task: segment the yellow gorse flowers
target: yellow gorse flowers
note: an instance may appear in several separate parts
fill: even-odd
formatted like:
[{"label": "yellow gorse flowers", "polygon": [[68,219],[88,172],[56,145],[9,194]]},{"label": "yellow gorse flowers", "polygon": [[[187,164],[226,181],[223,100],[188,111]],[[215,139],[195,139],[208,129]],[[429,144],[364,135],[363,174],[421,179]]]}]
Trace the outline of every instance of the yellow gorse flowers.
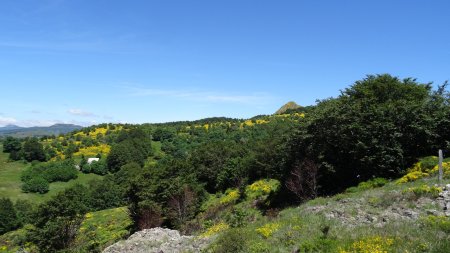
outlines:
[{"label": "yellow gorse flowers", "polygon": [[339,253],[388,253],[390,248],[394,243],[394,240],[390,238],[385,238],[378,236],[373,236],[375,237],[370,237],[353,243],[349,249],[340,249]]},{"label": "yellow gorse flowers", "polygon": [[256,229],[255,231],[259,234],[265,238],[269,238],[270,237],[279,229],[281,225],[278,223],[270,223],[263,225],[263,226]]}]

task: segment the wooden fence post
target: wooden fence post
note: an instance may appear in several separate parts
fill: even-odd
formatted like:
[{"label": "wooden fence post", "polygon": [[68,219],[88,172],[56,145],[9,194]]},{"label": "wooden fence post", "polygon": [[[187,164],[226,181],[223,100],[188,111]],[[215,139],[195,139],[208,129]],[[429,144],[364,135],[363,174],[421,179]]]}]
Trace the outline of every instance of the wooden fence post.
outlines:
[{"label": "wooden fence post", "polygon": [[441,149],[439,149],[439,162],[438,166],[439,170],[439,183],[442,183],[443,177],[443,164],[442,166],[443,160],[443,153]]}]

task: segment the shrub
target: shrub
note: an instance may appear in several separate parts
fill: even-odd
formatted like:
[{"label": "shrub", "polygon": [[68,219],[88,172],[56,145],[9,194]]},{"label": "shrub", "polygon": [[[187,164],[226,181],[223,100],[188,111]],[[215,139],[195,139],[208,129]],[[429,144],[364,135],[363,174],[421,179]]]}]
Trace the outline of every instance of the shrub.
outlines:
[{"label": "shrub", "polygon": [[397,179],[397,184],[405,183],[415,181],[419,179],[424,177],[428,177],[429,175],[430,174],[419,171],[411,171],[398,180]]},{"label": "shrub", "polygon": [[43,194],[47,193],[49,190],[49,182],[45,179],[43,177],[37,176],[31,179],[24,182],[22,186],[22,190],[25,192],[31,192]]},{"label": "shrub", "polygon": [[263,225],[263,226],[256,229],[255,231],[266,239],[270,237],[280,228],[280,224],[278,223],[270,223]]},{"label": "shrub", "polygon": [[245,252],[246,243],[246,239],[247,237],[245,233],[242,229],[231,229],[221,235],[213,245],[209,248],[210,252],[221,253],[230,253]]},{"label": "shrub", "polygon": [[340,248],[339,253],[379,253],[390,252],[391,247],[394,243],[394,240],[390,238],[385,238],[378,236],[372,236],[374,237],[369,237],[352,243],[351,246],[345,249],[341,249]]},{"label": "shrub", "polygon": [[[429,156],[431,157],[426,157],[422,159],[411,167],[412,168],[408,169],[408,173],[398,180],[397,181],[398,184],[414,181],[424,177],[427,177],[438,172],[439,168],[438,167],[438,158],[433,156]],[[443,163],[443,168],[446,178],[450,173],[450,163],[446,158]]]},{"label": "shrub", "polygon": [[108,172],[107,165],[106,167],[106,162],[103,160],[99,160],[101,161],[93,161],[90,166],[90,172],[94,173],[95,174],[102,175],[106,175]]},{"label": "shrub", "polygon": [[78,176],[78,172],[72,160],[64,160],[66,161],[57,162],[53,162],[45,164],[45,169],[43,174],[44,178],[46,178],[48,182],[52,182],[59,181],[66,182],[72,179],[76,179]]},{"label": "shrub", "polygon": [[273,179],[263,179],[265,180],[261,180],[257,181],[250,185],[246,187],[245,191],[245,195],[246,195],[248,199],[256,199],[262,197],[266,197],[271,193],[275,192],[279,189],[280,185],[280,181]]},{"label": "shrub", "polygon": [[226,195],[221,198],[220,199],[220,204],[229,204],[234,202],[238,200],[240,196],[239,191],[240,190],[234,189],[228,189],[225,194]]},{"label": "shrub", "polygon": [[48,192],[49,183],[57,181],[61,181],[65,182],[78,177],[78,172],[75,167],[73,161],[69,160],[64,161],[59,161],[44,163],[38,163],[27,169],[22,172],[21,179],[24,183],[22,186],[22,190],[25,192],[37,192],[42,194]]},{"label": "shrub", "polygon": [[416,198],[418,198],[424,196],[429,196],[435,198],[439,196],[439,194],[442,190],[442,188],[436,186],[420,185],[422,186],[415,187],[411,187],[402,191],[405,193],[410,193],[414,194]]},{"label": "shrub", "polygon": [[232,227],[241,227],[247,224],[249,216],[251,215],[249,211],[243,208],[234,207],[231,212],[229,212],[225,215],[225,219],[227,223],[228,224]]},{"label": "shrub", "polygon": [[363,182],[359,183],[357,187],[351,187],[346,189],[346,192],[350,193],[355,192],[359,192],[359,191],[371,189],[381,187],[383,186],[389,182],[387,179],[383,178],[376,178]]},{"label": "shrub", "polygon": [[229,225],[223,222],[221,222],[219,223],[214,225],[208,228],[205,232],[200,235],[200,237],[207,238],[205,237],[210,237],[228,229],[229,227]]},{"label": "shrub", "polygon": [[450,217],[440,216],[429,215],[421,220],[423,225],[431,227],[437,229],[441,230],[447,233],[450,233]]},{"label": "shrub", "polygon": [[358,187],[362,189],[369,189],[381,187],[388,183],[389,182],[387,179],[383,178],[375,178],[370,180],[369,180],[365,182],[362,182],[358,184]]}]

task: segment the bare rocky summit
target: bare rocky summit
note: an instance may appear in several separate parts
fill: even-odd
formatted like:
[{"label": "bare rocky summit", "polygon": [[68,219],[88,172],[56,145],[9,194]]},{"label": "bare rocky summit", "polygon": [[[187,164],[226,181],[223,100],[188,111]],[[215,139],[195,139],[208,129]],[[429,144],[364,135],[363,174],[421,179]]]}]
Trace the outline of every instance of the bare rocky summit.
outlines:
[{"label": "bare rocky summit", "polygon": [[170,253],[193,252],[199,252],[208,245],[208,239],[191,236],[183,236],[176,230],[172,230],[158,227],[158,228],[147,229],[137,232],[130,236],[127,240],[118,242],[110,246],[103,251],[103,253]]},{"label": "bare rocky summit", "polygon": [[286,113],[288,110],[294,110],[299,108],[302,106],[300,106],[296,103],[292,101],[289,102],[284,105],[279,109],[275,112],[275,115],[282,114]]}]

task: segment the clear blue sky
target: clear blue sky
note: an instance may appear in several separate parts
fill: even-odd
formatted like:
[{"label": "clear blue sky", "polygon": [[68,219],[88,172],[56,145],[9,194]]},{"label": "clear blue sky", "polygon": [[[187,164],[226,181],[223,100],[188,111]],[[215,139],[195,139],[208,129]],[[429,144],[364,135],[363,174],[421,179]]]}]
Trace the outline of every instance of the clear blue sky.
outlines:
[{"label": "clear blue sky", "polygon": [[0,126],[10,123],[26,126],[35,125],[47,125],[58,122],[75,123],[86,125],[104,122],[127,122],[134,123],[191,120],[214,116],[245,118],[260,114],[270,114],[287,101],[293,100],[302,105],[313,105],[316,100],[338,95],[340,90],[369,74],[388,73],[401,77],[416,77],[418,81],[439,84],[450,78],[450,0],[352,0],[267,1],[259,0],[176,1],[48,0],[2,0],[0,4]]}]

